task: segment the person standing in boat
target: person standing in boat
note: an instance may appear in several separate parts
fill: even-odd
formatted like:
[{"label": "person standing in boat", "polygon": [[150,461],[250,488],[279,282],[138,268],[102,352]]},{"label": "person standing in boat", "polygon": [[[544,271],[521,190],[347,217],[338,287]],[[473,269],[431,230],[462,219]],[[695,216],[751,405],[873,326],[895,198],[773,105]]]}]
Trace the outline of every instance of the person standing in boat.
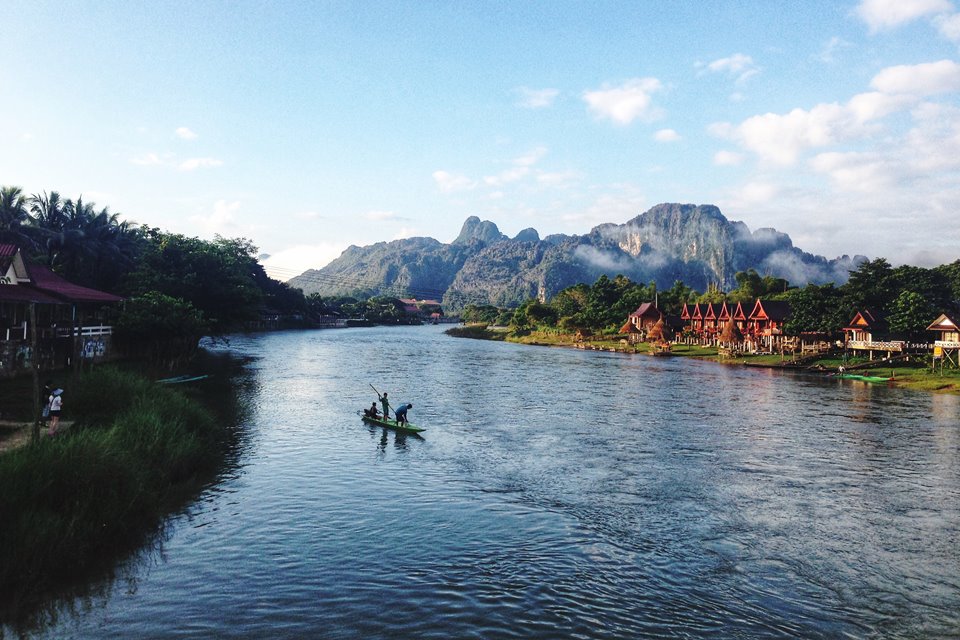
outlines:
[{"label": "person standing in boat", "polygon": [[399,425],[405,425],[407,422],[407,416],[406,418],[407,411],[413,407],[412,403],[406,403],[399,406],[395,408],[395,412],[396,420]]},{"label": "person standing in boat", "polygon": [[381,402],[382,408],[382,415],[384,420],[389,420],[389,402],[387,397],[387,393],[386,391],[381,395],[378,394]]}]

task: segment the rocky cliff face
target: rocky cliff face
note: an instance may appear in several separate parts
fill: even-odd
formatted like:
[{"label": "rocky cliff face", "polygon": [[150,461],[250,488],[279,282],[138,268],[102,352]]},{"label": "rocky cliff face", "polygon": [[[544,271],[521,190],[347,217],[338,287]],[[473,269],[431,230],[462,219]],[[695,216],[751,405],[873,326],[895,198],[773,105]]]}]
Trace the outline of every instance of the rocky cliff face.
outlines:
[{"label": "rocky cliff face", "polygon": [[550,298],[564,288],[580,282],[592,283],[602,274],[623,274],[640,283],[655,280],[660,287],[669,287],[678,279],[701,291],[711,283],[727,289],[735,286],[734,274],[753,267],[760,273],[786,278],[793,284],[843,282],[863,257],[830,260],[798,250],[787,235],[770,228],[751,232],[744,223],[728,221],[717,207],[710,205],[660,204],[624,224],[602,224],[583,236],[552,235],[542,239],[534,229],[525,229],[512,240],[500,232],[494,223],[474,217],[468,218],[456,240],[447,246],[427,237],[350,248],[323,269],[309,271],[289,281],[292,286],[323,295],[350,294],[384,294],[443,299],[444,304],[455,310],[468,303],[510,305],[532,297]]}]

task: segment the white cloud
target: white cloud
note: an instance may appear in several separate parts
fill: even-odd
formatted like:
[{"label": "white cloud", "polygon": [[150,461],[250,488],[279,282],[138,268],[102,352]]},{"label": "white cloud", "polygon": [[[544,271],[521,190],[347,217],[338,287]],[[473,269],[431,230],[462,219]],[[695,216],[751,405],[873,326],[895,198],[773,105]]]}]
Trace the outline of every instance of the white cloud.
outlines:
[{"label": "white cloud", "polygon": [[836,62],[836,55],[840,50],[849,48],[853,46],[851,43],[836,36],[834,36],[823,46],[821,50],[814,58],[828,64]]},{"label": "white cloud", "polygon": [[539,146],[533,149],[525,155],[515,158],[513,164],[520,166],[531,166],[535,164],[544,157],[545,157],[548,151],[546,147]]},{"label": "white cloud", "polygon": [[539,172],[536,179],[539,184],[551,187],[565,187],[570,185],[581,179],[581,173],[574,171],[565,171],[561,172]]},{"label": "white cloud", "polygon": [[130,162],[137,165],[146,166],[154,166],[168,164],[169,160],[169,156],[162,157],[158,154],[154,153],[149,153],[130,159]]},{"label": "white cloud", "polygon": [[675,130],[667,128],[668,129],[662,129],[658,131],[654,134],[654,140],[661,142],[671,142],[678,141],[682,138]]},{"label": "white cloud", "polygon": [[960,12],[948,15],[942,15],[935,18],[934,23],[941,34],[948,39],[954,42],[960,43]]},{"label": "white cloud", "polygon": [[527,176],[530,172],[529,166],[514,166],[494,176],[488,176],[484,177],[484,183],[490,186],[498,187],[510,183],[516,182]]},{"label": "white cloud", "polygon": [[516,90],[520,97],[519,106],[531,109],[538,109],[551,106],[559,94],[559,90],[550,88],[536,90],[525,87],[521,87]]},{"label": "white cloud", "polygon": [[229,235],[231,230],[236,229],[235,215],[242,205],[239,201],[229,202],[225,200],[219,200],[214,203],[212,212],[192,217],[190,219],[210,235],[216,234]]},{"label": "white cloud", "polygon": [[652,106],[652,94],[661,91],[663,87],[661,82],[655,78],[649,77],[632,79],[617,87],[610,87],[606,85],[600,90],[584,92],[583,99],[588,105],[589,109],[599,118],[612,120],[619,124],[626,125],[637,119],[650,121],[660,117],[660,110]]},{"label": "white cloud", "polygon": [[214,158],[204,157],[206,158],[193,158],[182,161],[178,164],[178,168],[183,171],[192,171],[197,169],[218,167],[222,165],[222,161]]},{"label": "white cloud", "polygon": [[315,211],[303,211],[292,214],[295,218],[303,220],[311,220],[318,219],[323,217],[319,212]]},{"label": "white cloud", "polygon": [[722,73],[726,73],[736,78],[736,82],[739,84],[744,82],[749,78],[759,73],[759,69],[750,56],[741,53],[737,53],[728,57],[715,60],[707,64],[706,67],[709,71]]},{"label": "white cloud", "polygon": [[782,165],[792,165],[803,151],[824,147],[841,142],[863,138],[877,130],[877,121],[887,115],[902,110],[917,101],[910,96],[893,96],[875,92],[856,95],[845,104],[829,103],[819,104],[809,110],[797,108],[785,114],[768,113],[751,117],[736,126],[725,123],[710,124],[709,131],[715,135],[734,140],[763,159]]},{"label": "white cloud", "polygon": [[347,248],[347,244],[321,242],[313,245],[297,245],[274,252],[266,259],[262,263],[269,276],[285,281],[310,269],[320,269],[339,256]]},{"label": "white cloud", "polygon": [[494,176],[486,176],[483,180],[485,184],[496,187],[519,181],[531,174],[531,167],[541,160],[548,152],[547,148],[541,146],[533,149],[525,155],[517,157],[511,161],[512,166],[505,170]]},{"label": "white cloud", "polygon": [[888,94],[892,93],[911,94],[921,96],[926,96],[960,91],[960,65],[951,60],[944,59],[936,62],[918,64],[914,65],[900,65],[886,68],[879,72],[871,81],[871,87]]},{"label": "white cloud", "polygon": [[182,139],[187,140],[194,140],[199,136],[187,127],[180,127],[175,130],[176,136]]},{"label": "white cloud", "polygon": [[740,165],[743,160],[743,156],[738,153],[724,150],[720,150],[714,156],[713,163],[718,166],[733,166]]},{"label": "white cloud", "polygon": [[432,176],[441,192],[449,193],[461,191],[470,190],[476,187],[476,182],[470,179],[465,176],[452,174],[446,171],[438,170],[433,173]]},{"label": "white cloud", "polygon": [[871,32],[876,32],[897,27],[923,17],[944,13],[952,12],[953,8],[949,0],[862,0],[854,12],[869,26]]}]

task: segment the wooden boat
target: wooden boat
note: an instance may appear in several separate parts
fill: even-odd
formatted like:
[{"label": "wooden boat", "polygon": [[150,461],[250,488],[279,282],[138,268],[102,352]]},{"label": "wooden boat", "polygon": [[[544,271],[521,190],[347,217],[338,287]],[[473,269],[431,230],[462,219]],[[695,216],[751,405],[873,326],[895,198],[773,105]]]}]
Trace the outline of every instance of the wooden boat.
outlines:
[{"label": "wooden boat", "polygon": [[375,418],[364,414],[363,410],[358,410],[358,413],[366,423],[392,429],[403,432],[416,434],[425,431],[425,429],[409,423],[400,424],[396,421],[391,419]]},{"label": "wooden boat", "polygon": [[176,384],[196,381],[205,379],[209,377],[209,375],[200,375],[194,376],[186,375],[176,376],[177,377],[156,380],[158,383],[165,384]]},{"label": "wooden boat", "polygon": [[843,379],[848,379],[874,383],[889,382],[893,378],[874,376],[869,376],[860,374],[844,373],[838,373],[833,375],[833,377]]}]

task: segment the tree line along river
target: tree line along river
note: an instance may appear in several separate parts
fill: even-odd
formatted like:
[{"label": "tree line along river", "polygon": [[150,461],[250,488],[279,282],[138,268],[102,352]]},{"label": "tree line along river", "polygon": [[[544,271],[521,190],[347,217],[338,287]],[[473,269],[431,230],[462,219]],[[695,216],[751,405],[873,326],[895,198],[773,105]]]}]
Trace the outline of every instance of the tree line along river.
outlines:
[{"label": "tree line along river", "polygon": [[[957,637],[960,626],[960,398],[676,358],[668,359],[449,338],[438,326],[275,333],[234,337],[220,349],[251,360],[233,382],[247,411],[239,428],[239,448],[219,476],[186,510],[170,517],[160,541],[118,569],[115,578],[52,606],[50,620],[25,634],[38,637],[432,638],[841,637]],[[420,439],[363,424],[355,413],[375,399],[371,382],[398,402],[412,401],[411,421],[428,429]]]}]

